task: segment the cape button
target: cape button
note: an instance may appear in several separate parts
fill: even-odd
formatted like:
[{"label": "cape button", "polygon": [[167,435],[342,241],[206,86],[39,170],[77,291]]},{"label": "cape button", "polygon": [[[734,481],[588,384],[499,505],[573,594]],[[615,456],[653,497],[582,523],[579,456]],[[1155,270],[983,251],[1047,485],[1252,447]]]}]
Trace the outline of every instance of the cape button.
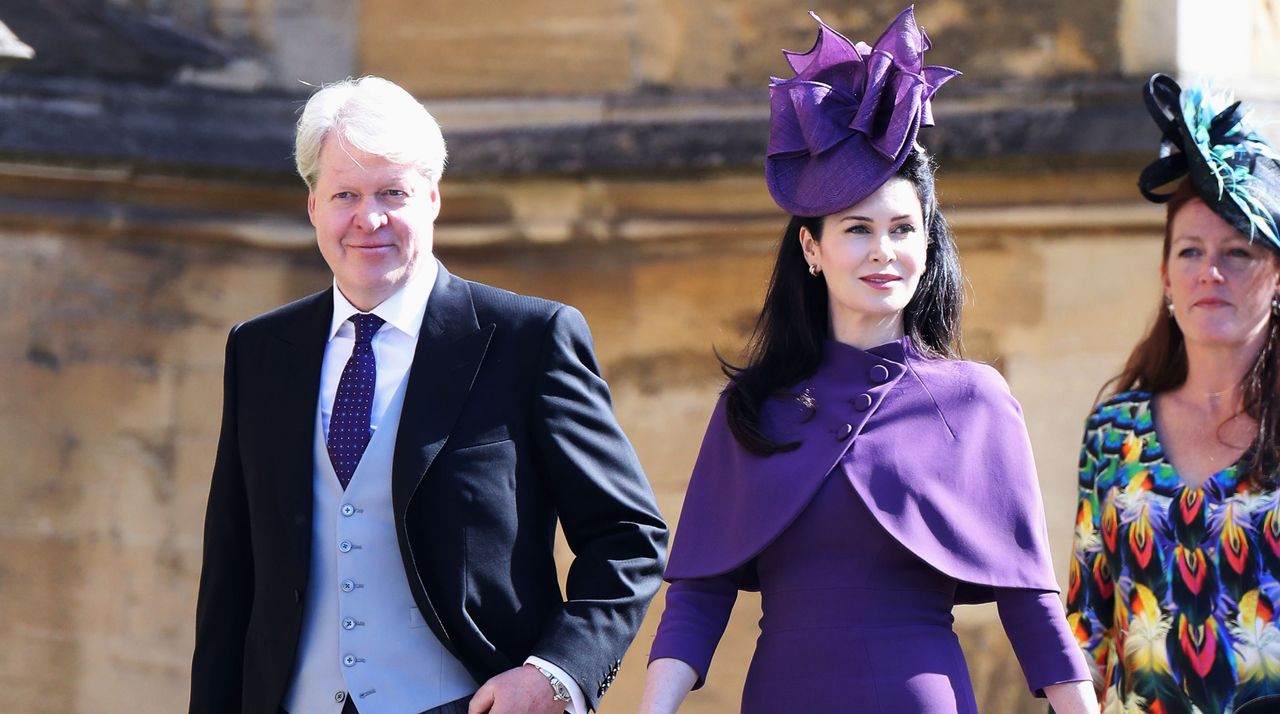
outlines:
[{"label": "cape button", "polygon": [[839,440],[846,440],[852,433],[853,429],[851,424],[846,423],[836,429],[836,438]]},{"label": "cape button", "polygon": [[869,394],[863,393],[854,398],[852,401],[854,408],[859,411],[866,411],[871,407],[873,400]]},{"label": "cape button", "polygon": [[875,365],[870,371],[869,375],[871,380],[876,384],[887,382],[890,376],[889,370],[883,365]]}]

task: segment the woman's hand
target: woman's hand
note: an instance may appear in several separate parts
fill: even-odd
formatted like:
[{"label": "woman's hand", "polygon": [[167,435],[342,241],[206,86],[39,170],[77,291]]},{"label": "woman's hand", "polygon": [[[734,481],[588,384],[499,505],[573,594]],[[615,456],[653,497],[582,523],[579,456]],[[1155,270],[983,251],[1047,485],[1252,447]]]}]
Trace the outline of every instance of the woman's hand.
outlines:
[{"label": "woman's hand", "polygon": [[645,686],[639,709],[639,714],[674,714],[698,680],[698,673],[683,661],[671,658],[659,658],[650,663],[647,673]]},{"label": "woman's hand", "polygon": [[1059,683],[1046,686],[1044,692],[1056,714],[1099,714],[1099,709],[1097,698],[1092,683],[1085,681]]}]

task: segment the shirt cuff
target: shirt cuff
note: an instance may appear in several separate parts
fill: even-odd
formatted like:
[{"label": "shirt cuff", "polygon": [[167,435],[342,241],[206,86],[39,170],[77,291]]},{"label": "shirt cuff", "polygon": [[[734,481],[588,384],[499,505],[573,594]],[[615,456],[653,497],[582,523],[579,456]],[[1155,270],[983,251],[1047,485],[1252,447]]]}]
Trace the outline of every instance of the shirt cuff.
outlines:
[{"label": "shirt cuff", "polygon": [[560,680],[570,692],[572,702],[565,710],[573,714],[587,714],[588,710],[585,704],[585,698],[577,682],[563,670],[554,664],[543,659],[533,656],[526,657],[525,663],[548,670]]}]

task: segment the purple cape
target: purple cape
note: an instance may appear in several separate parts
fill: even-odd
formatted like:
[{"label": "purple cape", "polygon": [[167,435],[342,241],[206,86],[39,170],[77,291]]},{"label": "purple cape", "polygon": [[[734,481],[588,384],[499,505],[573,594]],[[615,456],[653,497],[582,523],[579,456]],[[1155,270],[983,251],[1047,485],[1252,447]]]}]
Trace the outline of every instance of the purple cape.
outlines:
[{"label": "purple cape", "polygon": [[[960,582],[955,601],[963,604],[992,601],[992,586],[1058,591],[1050,557],[1042,503],[1030,445],[1020,408],[997,370],[974,362],[924,358],[906,338],[865,351],[836,342],[826,342],[823,362],[812,377],[763,404],[761,427],[777,443],[800,441],[800,448],[766,457],[750,454],[737,443],[728,426],[722,396],[713,414],[690,481],[665,576],[667,580],[710,577],[728,573],[748,564],[799,516],[832,469],[840,468],[886,531],[931,566]],[[758,589],[750,569],[743,570],[743,588]]]}]

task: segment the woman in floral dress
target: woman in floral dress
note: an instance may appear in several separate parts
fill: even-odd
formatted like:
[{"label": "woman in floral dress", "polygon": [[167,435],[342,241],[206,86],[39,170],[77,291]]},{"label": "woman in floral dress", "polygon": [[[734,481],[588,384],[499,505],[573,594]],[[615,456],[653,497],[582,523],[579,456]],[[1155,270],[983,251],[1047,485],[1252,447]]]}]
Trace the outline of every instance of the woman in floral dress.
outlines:
[{"label": "woman in floral dress", "polygon": [[1164,300],[1149,331],[1110,386],[1118,390],[1089,416],[1079,466],[1080,496],[1067,599],[1068,620],[1091,664],[1103,712],[1225,713],[1256,697],[1280,693],[1280,633],[1275,616],[1280,600],[1280,503],[1276,487],[1280,453],[1280,412],[1277,343],[1280,338],[1280,163],[1274,150],[1248,126],[1243,108],[1195,87],[1182,88],[1168,76],[1155,75],[1146,87],[1147,105],[1164,134],[1161,157],[1143,172],[1139,185],[1147,199],[1168,205],[1161,271]]}]

